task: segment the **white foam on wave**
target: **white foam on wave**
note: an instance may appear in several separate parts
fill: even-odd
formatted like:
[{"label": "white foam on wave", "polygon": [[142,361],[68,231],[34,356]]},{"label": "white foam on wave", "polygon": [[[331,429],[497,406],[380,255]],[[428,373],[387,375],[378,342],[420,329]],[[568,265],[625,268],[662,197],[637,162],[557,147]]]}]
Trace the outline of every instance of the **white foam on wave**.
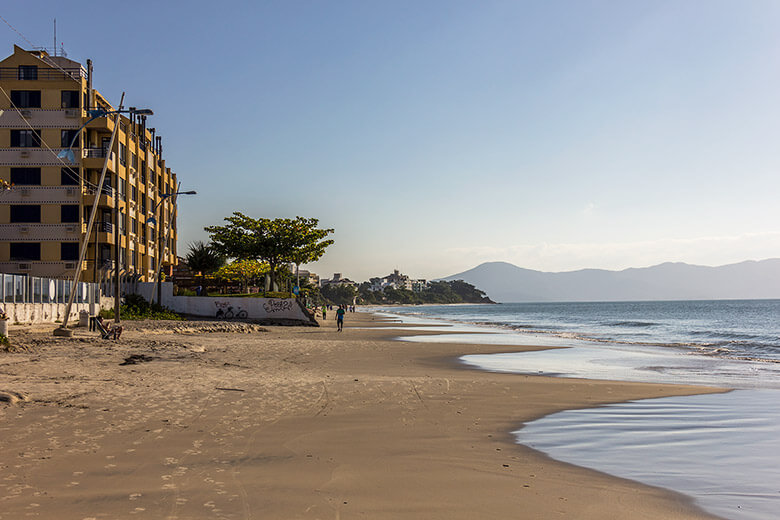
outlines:
[{"label": "white foam on wave", "polygon": [[780,397],[780,390],[742,390],[725,394],[673,397],[616,404],[598,408],[560,412],[530,423],[515,433],[518,442],[548,454],[553,458],[652,485],[673,489],[695,498],[701,507],[717,515],[736,520],[764,520],[776,518],[780,503],[780,412],[776,405]]}]

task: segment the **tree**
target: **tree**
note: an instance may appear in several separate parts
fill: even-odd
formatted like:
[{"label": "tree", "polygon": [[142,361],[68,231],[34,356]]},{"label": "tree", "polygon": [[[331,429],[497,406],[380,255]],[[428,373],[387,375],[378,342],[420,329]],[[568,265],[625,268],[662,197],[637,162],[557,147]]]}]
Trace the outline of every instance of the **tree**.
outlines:
[{"label": "tree", "polygon": [[231,281],[238,281],[242,287],[242,292],[247,293],[250,282],[258,280],[268,272],[269,268],[268,264],[262,263],[255,260],[237,260],[222,267],[216,272],[216,276],[221,279]]},{"label": "tree", "polygon": [[321,287],[320,291],[322,296],[333,304],[342,305],[352,305],[357,294],[357,290],[352,285],[344,284],[328,284]]},{"label": "tree", "polygon": [[211,273],[219,269],[225,264],[226,260],[225,256],[220,254],[209,245],[205,244],[201,241],[197,241],[189,244],[189,251],[185,258],[186,263],[190,270],[196,273],[207,274]]},{"label": "tree", "polygon": [[317,229],[318,219],[298,217],[294,219],[254,219],[235,211],[233,215],[224,219],[228,224],[224,226],[209,226],[204,229],[211,234],[212,247],[219,252],[233,258],[247,260],[262,260],[268,263],[272,283],[276,281],[278,268],[286,263],[307,263],[319,259],[334,241],[326,238],[334,229]]}]

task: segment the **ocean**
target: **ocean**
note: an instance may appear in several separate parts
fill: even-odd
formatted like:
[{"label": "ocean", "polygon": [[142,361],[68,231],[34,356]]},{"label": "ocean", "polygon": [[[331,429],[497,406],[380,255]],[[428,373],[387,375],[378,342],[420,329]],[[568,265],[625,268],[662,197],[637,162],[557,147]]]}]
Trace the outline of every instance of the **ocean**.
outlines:
[{"label": "ocean", "polygon": [[690,495],[704,509],[725,518],[740,520],[775,519],[780,508],[780,300],[717,301],[518,303],[491,305],[435,305],[377,308],[429,330],[448,330],[448,334],[399,339],[421,342],[454,341],[477,343],[564,346],[569,348],[520,353],[463,356],[462,362],[485,370],[518,373],[617,380],[709,385],[737,389],[725,394],[643,400],[591,409],[564,411],[535,421],[514,432],[518,441],[557,459]]}]

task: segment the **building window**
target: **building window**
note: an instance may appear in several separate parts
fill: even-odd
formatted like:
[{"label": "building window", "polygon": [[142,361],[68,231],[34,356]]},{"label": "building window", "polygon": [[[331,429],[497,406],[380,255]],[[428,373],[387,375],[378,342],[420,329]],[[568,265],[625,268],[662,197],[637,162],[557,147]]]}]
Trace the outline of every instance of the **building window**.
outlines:
[{"label": "building window", "polygon": [[74,261],[78,260],[79,254],[79,242],[62,242],[61,245],[61,261]]},{"label": "building window", "polygon": [[138,157],[135,153],[131,152],[130,154],[131,160],[131,167],[137,169],[138,163]]},{"label": "building window", "polygon": [[25,167],[12,167],[10,170],[11,183],[18,185],[41,185],[41,168]]},{"label": "building window", "polygon": [[10,205],[10,223],[41,223],[41,205]]},{"label": "building window", "polygon": [[61,223],[75,223],[79,222],[79,205],[61,205]]},{"label": "building window", "polygon": [[138,201],[137,200],[137,190],[136,186],[131,186],[131,200],[134,202]]},{"label": "building window", "polygon": [[64,167],[66,168],[61,168],[61,185],[80,185],[80,176],[78,170],[74,168]]},{"label": "building window", "polygon": [[18,108],[41,108],[41,91],[23,90],[11,90],[11,102]]},{"label": "building window", "polygon": [[133,218],[131,218],[131,232],[132,234],[136,234],[137,232],[137,219]]},{"label": "building window", "polygon": [[79,91],[71,91],[65,90],[61,92],[61,108],[79,108]]},{"label": "building window", "polygon": [[146,201],[147,200],[145,196],[142,196],[141,199],[141,213],[144,215],[146,215],[147,210],[147,206]]},{"label": "building window", "polygon": [[145,168],[142,168],[140,174],[140,180],[142,184],[146,184],[147,178],[146,172]]},{"label": "building window", "polygon": [[25,129],[10,130],[10,143],[11,147],[41,147],[41,139],[40,130]]},{"label": "building window", "polygon": [[119,143],[119,156],[120,162],[122,166],[126,166],[127,160],[127,148],[125,144],[121,143]]},{"label": "building window", "polygon": [[41,252],[40,254],[41,247],[40,243],[31,243],[27,242],[13,243],[10,243],[10,261],[40,261],[41,257]]},{"label": "building window", "polygon": [[38,67],[34,65],[19,65],[18,68],[18,80],[38,80]]},{"label": "building window", "polygon": [[80,146],[80,140],[79,135],[80,131],[75,129],[62,129],[61,132],[61,147],[64,148],[70,147],[71,142],[73,142],[73,146],[78,147]]}]

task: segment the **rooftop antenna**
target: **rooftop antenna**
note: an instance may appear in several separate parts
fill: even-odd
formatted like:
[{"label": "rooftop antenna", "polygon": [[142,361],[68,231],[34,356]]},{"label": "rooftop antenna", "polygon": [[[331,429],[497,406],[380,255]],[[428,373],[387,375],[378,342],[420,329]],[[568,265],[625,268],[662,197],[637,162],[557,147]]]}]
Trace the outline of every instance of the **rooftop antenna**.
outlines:
[{"label": "rooftop antenna", "polygon": [[57,54],[57,46],[56,27],[56,17],[54,20],[54,55],[56,58]]}]

